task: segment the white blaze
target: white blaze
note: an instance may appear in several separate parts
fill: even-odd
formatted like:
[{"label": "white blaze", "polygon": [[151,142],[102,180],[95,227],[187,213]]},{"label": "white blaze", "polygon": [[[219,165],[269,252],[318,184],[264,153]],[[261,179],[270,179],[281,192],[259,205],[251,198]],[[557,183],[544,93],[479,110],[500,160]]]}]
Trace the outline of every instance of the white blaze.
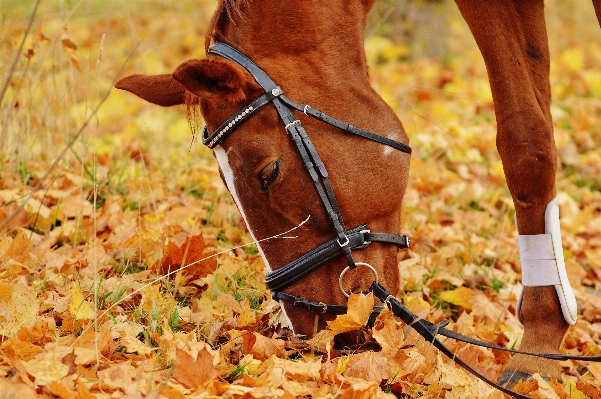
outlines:
[{"label": "white blaze", "polygon": [[[258,250],[265,264],[269,271],[272,270],[267,259],[250,226],[241,203],[237,195],[236,188],[235,188],[233,172],[229,164],[228,155],[221,145],[219,145],[214,148],[214,153],[224,178],[226,185],[246,224],[253,240],[256,244]],[[292,324],[285,311],[283,305],[281,308],[284,316],[288,323],[290,328],[293,329]]]}]

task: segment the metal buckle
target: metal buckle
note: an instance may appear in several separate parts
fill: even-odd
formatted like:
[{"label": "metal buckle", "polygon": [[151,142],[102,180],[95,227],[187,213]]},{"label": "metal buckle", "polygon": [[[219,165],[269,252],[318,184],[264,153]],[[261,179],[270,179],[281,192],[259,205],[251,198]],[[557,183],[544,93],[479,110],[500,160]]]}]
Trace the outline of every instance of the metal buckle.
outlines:
[{"label": "metal buckle", "polygon": [[397,299],[391,294],[386,297],[386,299],[382,302],[385,304],[386,304],[389,310],[392,310],[392,304],[390,302],[391,299]]},{"label": "metal buckle", "polygon": [[321,313],[323,314],[327,312],[328,305],[322,302],[319,302],[319,305],[323,306],[323,309]]},{"label": "metal buckle", "polygon": [[346,242],[342,243],[341,243],[339,238],[337,241],[338,245],[342,248],[346,247],[349,244],[350,240],[348,237],[348,236],[345,235]]},{"label": "metal buckle", "polygon": [[[345,291],[343,287],[342,280],[347,271],[350,270],[350,266],[348,266],[344,268],[339,277],[339,287],[341,291],[347,298],[351,295]],[[371,265],[367,263],[361,262],[357,262],[354,264],[364,266],[368,268],[373,272],[374,276],[374,281],[377,285],[379,279],[378,274],[375,268]]]},{"label": "metal buckle", "polygon": [[[364,241],[362,245],[356,248],[357,249],[364,249],[368,247],[371,243],[371,241],[368,241],[364,239]],[[360,234],[364,235],[372,232],[369,230],[370,229],[360,230],[359,234]]]}]

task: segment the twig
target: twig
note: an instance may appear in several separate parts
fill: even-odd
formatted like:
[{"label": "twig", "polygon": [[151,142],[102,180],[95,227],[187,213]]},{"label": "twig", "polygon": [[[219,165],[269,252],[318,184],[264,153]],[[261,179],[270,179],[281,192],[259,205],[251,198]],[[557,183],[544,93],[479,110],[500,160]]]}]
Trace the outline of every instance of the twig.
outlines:
[{"label": "twig", "polygon": [[0,224],[0,231],[2,231],[16,216],[25,206],[33,195],[42,188],[44,182],[55,168],[59,162],[81,135],[92,119],[95,118],[99,109],[108,98],[115,83],[122,73],[127,63],[138,47],[138,43],[136,43],[118,72],[117,73],[111,83],[110,87],[97,105],[92,111],[92,112],[84,122],[78,131],[66,145],[58,156],[50,166],[44,175],[36,184],[31,191],[25,198],[19,207],[6,219]]},{"label": "twig", "polygon": [[[30,17],[29,23],[24,33],[22,41],[16,54],[5,82],[2,89],[0,93],[0,104],[1,104],[8,87],[11,80],[17,64],[22,52],[26,39],[28,36],[33,25],[39,4],[40,4],[40,0],[37,0],[35,4],[34,9]],[[5,133],[5,127],[0,134],[0,147],[4,141]],[[6,126],[5,122],[4,127]]]}]

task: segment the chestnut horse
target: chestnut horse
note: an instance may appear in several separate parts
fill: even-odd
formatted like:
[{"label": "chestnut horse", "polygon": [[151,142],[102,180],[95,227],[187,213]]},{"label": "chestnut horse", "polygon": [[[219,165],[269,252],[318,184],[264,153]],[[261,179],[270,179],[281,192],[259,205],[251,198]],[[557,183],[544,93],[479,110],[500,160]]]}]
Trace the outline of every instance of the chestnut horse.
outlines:
[{"label": "chestnut horse", "polygon": [[[536,353],[557,351],[567,330],[576,318],[575,300],[565,274],[555,192],[557,157],[550,111],[549,54],[542,0],[455,0],[473,34],[485,60],[492,90],[498,127],[497,145],[515,207],[525,286],[517,312],[525,327],[520,349]],[[277,270],[336,236],[331,220],[297,147],[284,129],[274,106],[267,105],[247,119],[248,105],[266,92],[246,68],[215,53],[203,59],[186,61],[171,74],[152,76],[132,75],[116,85],[152,103],[164,106],[183,104],[199,106],[209,133],[228,130],[221,124],[242,109],[242,113],[229,126],[244,118],[235,132],[220,139],[213,149],[223,178],[255,241],[275,235],[307,221],[296,230],[297,240],[272,239],[257,246],[270,270]],[[398,117],[370,85],[363,45],[366,18],[374,0],[280,1],[220,0],[206,37],[207,52],[213,42],[223,42],[247,55],[276,82],[290,99],[301,101],[334,117],[398,143],[408,144],[409,140]],[[409,153],[349,133],[294,111],[322,159],[346,229],[366,224],[371,231],[394,233],[400,232],[401,207],[409,173]],[[338,287],[340,272],[353,260],[341,255],[284,289],[285,294],[327,304],[346,304],[346,296]],[[351,253],[355,260],[373,265],[381,280],[392,293],[401,290],[396,246],[374,241],[368,248]],[[511,382],[534,373],[561,379],[557,362],[516,354],[507,366],[502,382]],[[327,307],[322,315],[281,300],[281,304],[296,334],[313,335],[316,319],[320,328],[335,316]],[[345,277],[343,290],[367,292],[374,276],[361,269]],[[601,0],[594,0],[598,17],[601,12]]]}]

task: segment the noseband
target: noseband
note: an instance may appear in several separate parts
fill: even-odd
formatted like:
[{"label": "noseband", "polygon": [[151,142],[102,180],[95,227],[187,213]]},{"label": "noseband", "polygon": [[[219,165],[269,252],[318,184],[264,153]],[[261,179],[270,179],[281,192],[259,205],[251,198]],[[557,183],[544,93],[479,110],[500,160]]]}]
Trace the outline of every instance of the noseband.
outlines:
[{"label": "noseband", "polygon": [[[344,131],[391,147],[411,155],[411,148],[405,144],[358,128],[338,120],[308,106],[295,103],[286,97],[282,89],[260,68],[250,59],[236,49],[224,43],[214,43],[209,50],[209,54],[221,56],[245,68],[266,92],[226,120],[213,134],[209,134],[208,129],[204,128],[202,142],[211,149],[218,145],[246,120],[261,110],[267,104],[272,103],[297,149],[318,193],[336,235],[330,240],[282,267],[267,274],[266,283],[273,293],[273,298],[290,302],[296,306],[319,313],[347,313],[347,306],[327,304],[287,294],[282,291],[322,266],[339,257],[344,256],[348,265],[341,275],[341,278],[348,269],[354,269],[358,264],[371,268],[377,278],[376,270],[368,264],[354,262],[352,251],[366,248],[372,242],[391,244],[401,248],[409,248],[409,237],[388,233],[373,233],[364,225],[348,230],[345,227],[339,206],[329,180],[327,170],[311,140],[302,125],[300,120],[296,118],[291,109],[301,111],[306,115],[336,127]],[[375,307],[372,319],[380,312],[382,307]]]},{"label": "noseband", "polygon": [[[391,147],[411,155],[411,148],[407,145],[344,123],[308,106],[303,106],[292,101],[285,96],[282,89],[274,83],[272,79],[250,59],[234,48],[226,44],[217,42],[212,45],[208,52],[227,59],[245,68],[266,92],[229,118],[211,135],[205,126],[202,137],[203,144],[212,149],[220,143],[242,123],[269,103],[273,103],[280,117],[298,150],[306,169],[310,175],[331,223],[336,233],[335,237],[284,266],[267,274],[266,281],[268,287],[272,290],[274,298],[290,302],[299,307],[319,313],[347,313],[347,306],[326,304],[287,294],[282,291],[332,260],[344,256],[348,265],[341,274],[339,281],[342,292],[347,295],[342,286],[342,277],[348,270],[360,265],[370,267],[375,275],[375,280],[370,290],[401,319],[448,357],[488,384],[515,398],[529,399],[529,397],[498,384],[484,376],[458,357],[436,337],[439,335],[475,345],[497,350],[557,360],[601,361],[601,356],[579,356],[555,353],[531,353],[503,347],[470,338],[445,328],[449,321],[433,324],[411,312],[383,286],[378,282],[377,274],[371,265],[353,261],[352,251],[366,248],[372,242],[392,244],[400,248],[409,248],[409,237],[395,234],[370,232],[365,224],[346,231],[336,199],[328,178],[328,173],[315,148],[299,120],[292,113],[291,108],[302,112],[306,115],[336,127],[344,131]],[[371,315],[369,324],[372,324],[383,307],[377,305]]]}]

